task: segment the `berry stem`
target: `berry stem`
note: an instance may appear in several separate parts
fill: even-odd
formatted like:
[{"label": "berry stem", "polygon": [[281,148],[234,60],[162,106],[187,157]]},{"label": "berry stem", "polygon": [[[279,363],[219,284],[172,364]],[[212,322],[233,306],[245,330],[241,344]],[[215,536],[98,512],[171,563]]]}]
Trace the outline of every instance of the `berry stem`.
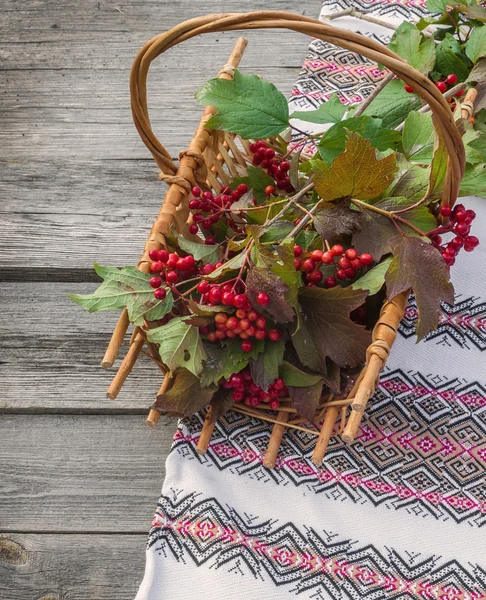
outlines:
[{"label": "berry stem", "polygon": [[356,199],[352,199],[351,202],[357,206],[371,211],[376,212],[390,219],[394,222],[398,221],[409,227],[413,230],[420,235],[425,237],[427,234],[422,231],[410,222],[402,217],[394,215],[395,213],[381,209],[375,206]]}]

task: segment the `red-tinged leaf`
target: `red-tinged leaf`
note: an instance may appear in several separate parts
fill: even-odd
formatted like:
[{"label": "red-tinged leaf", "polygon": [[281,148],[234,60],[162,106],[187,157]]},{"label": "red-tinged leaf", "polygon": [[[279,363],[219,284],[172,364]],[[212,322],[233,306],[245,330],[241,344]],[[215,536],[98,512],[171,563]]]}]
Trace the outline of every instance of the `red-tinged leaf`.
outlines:
[{"label": "red-tinged leaf", "polygon": [[[275,275],[268,269],[264,267],[256,267],[252,266],[247,276],[246,283],[248,287],[247,294],[253,307],[259,312],[269,315],[274,321],[282,323],[291,322],[294,318],[294,312],[284,296],[290,289],[279,277]],[[264,307],[260,306],[255,300],[259,292],[265,292],[269,297],[269,303]]]},{"label": "red-tinged leaf", "polygon": [[421,238],[414,237],[397,236],[390,241],[393,254],[393,260],[385,276],[388,298],[391,299],[401,292],[412,289],[415,295],[419,314],[419,319],[417,325],[417,333],[419,340],[437,327],[440,313],[440,302],[444,301],[450,304],[454,304],[454,289],[449,280],[449,270],[439,251]]},{"label": "red-tinged leaf", "polygon": [[199,379],[185,368],[177,368],[173,374],[174,382],[167,392],[158,396],[152,408],[157,410],[182,416],[191,416],[209,404],[217,388],[213,385],[208,387],[203,388]]},{"label": "red-tinged leaf", "polygon": [[212,419],[217,420],[223,416],[232,408],[233,404],[232,394],[232,390],[223,387],[219,387],[215,393],[211,400],[211,415]]},{"label": "red-tinged leaf", "polygon": [[334,202],[321,202],[317,210],[314,214],[314,228],[323,239],[332,243],[344,235],[352,234],[361,228],[361,213],[351,209],[349,200],[345,198]]},{"label": "red-tinged leaf", "polygon": [[361,224],[361,229],[354,234],[352,240],[354,246],[359,253],[371,253],[375,260],[380,260],[383,255],[388,254],[391,250],[389,240],[396,235],[397,229],[391,220],[386,216],[370,210],[363,210]]},{"label": "red-tinged leaf", "polygon": [[269,387],[279,375],[279,367],[282,363],[285,349],[285,340],[280,340],[275,342],[269,341],[266,342],[264,351],[254,358],[250,360],[250,369],[254,382],[266,392]]},{"label": "red-tinged leaf", "polygon": [[310,386],[306,387],[295,387],[289,386],[288,389],[292,405],[300,415],[306,418],[310,421],[314,418],[322,395],[323,382],[322,380]]},{"label": "red-tinged leaf", "polygon": [[360,365],[364,362],[366,350],[371,340],[371,333],[355,323],[349,317],[351,311],[362,305],[366,298],[367,292],[353,289],[349,287],[344,288],[338,287],[326,289],[314,287],[316,288],[305,288],[299,296],[300,303],[307,318],[308,332],[319,355],[321,365],[327,356],[341,367],[351,367]]}]

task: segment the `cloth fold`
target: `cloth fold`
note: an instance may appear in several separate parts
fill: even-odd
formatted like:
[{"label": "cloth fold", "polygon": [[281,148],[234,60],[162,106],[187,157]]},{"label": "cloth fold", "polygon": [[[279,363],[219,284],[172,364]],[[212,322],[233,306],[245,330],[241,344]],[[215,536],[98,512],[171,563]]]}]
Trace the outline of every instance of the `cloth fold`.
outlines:
[{"label": "cloth fold", "polygon": [[[457,298],[454,307],[443,303],[439,328],[417,344],[415,336],[416,306],[412,297],[379,386],[365,413],[357,439],[348,445],[333,437],[321,469],[310,462],[315,440],[295,429],[285,433],[275,470],[266,470],[262,464],[272,425],[231,411],[217,422],[207,453],[203,457],[195,451],[205,414],[180,421],[167,462],[167,473],[148,540],[145,577],[135,600],[230,599],[261,600],[290,597],[327,600],[371,598],[377,600],[414,598],[445,600],[486,600],[486,408],[486,249],[481,245],[472,254],[460,253],[451,272]],[[335,91],[347,104],[362,101],[384,75],[375,65],[349,52],[314,39],[290,100],[292,110],[315,109]],[[398,25],[403,19],[416,20],[427,13],[421,0],[383,2],[344,0],[324,4],[323,15],[353,7]],[[391,30],[348,16],[333,20],[334,25],[349,27],[387,43]],[[462,201],[478,213],[472,233],[479,236],[479,226],[486,221],[486,200],[470,197]]]}]

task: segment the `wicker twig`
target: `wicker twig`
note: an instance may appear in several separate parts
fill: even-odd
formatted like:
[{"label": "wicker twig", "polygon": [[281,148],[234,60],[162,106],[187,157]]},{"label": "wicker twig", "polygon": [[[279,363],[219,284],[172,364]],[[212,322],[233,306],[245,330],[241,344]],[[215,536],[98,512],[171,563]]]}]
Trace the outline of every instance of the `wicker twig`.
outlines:
[{"label": "wicker twig", "polygon": [[[390,73],[383,84],[396,75],[413,88],[434,114],[434,124],[440,133],[449,156],[442,203],[452,205],[456,199],[465,165],[465,155],[461,137],[446,99],[429,79],[414,69],[388,48],[371,39],[304,16],[277,11],[263,11],[254,13],[209,15],[184,22],[147,42],[136,56],[131,72],[130,83],[132,113],[137,130],[162,171],[161,178],[170,185],[158,216],[153,226],[137,268],[149,272],[149,251],[166,247],[165,236],[174,223],[182,235],[194,240],[188,229],[189,212],[187,199],[193,184],[218,191],[236,175],[244,175],[252,157],[249,141],[229,133],[207,130],[204,126],[215,109],[207,107],[188,149],[181,153],[179,168],[175,166],[169,154],[153,133],[149,120],[146,88],[148,71],[151,61],[174,46],[201,34],[228,31],[270,28],[287,28],[361,54],[371,60],[381,63]],[[379,373],[386,361],[406,305],[408,293],[404,293],[385,305],[380,318],[373,331],[373,342],[368,349],[367,362],[347,399],[324,399],[313,421],[319,423],[324,416],[324,424],[320,431],[306,428],[296,410],[284,398],[275,419],[265,405],[256,410],[236,404],[235,411],[262,419],[274,424],[269,446],[264,461],[265,466],[274,466],[283,433],[287,427],[319,437],[312,460],[318,465],[321,461],[340,412],[343,439],[350,442],[357,433],[364,409],[376,386]],[[144,338],[138,332],[110,388],[110,397],[115,397],[134,363],[144,343]],[[128,325],[127,314],[123,313],[104,359],[104,367],[112,365]],[[247,43],[240,37],[228,62],[220,72],[219,77],[231,78]],[[214,423],[209,411],[198,444],[198,451],[203,452],[209,443]],[[269,225],[313,188],[311,182],[292,197]],[[157,423],[161,413],[152,409],[146,422],[153,426]],[[166,376],[158,394],[164,393],[174,380]],[[373,99],[377,90],[354,114],[361,114]],[[309,215],[305,214],[298,229],[294,228],[293,235],[309,221]],[[351,412],[346,422],[346,413],[351,405]]]}]

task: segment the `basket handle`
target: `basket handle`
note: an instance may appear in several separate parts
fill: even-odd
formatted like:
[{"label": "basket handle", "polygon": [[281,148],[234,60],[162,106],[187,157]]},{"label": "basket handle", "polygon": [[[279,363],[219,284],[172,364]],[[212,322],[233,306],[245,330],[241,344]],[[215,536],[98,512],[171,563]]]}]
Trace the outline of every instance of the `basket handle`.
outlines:
[{"label": "basket handle", "polygon": [[146,87],[148,71],[151,63],[155,58],[170,48],[182,42],[204,33],[271,28],[281,28],[299,32],[360,54],[374,61],[382,64],[414,89],[419,96],[430,106],[438,133],[442,136],[449,158],[442,200],[443,204],[452,206],[457,198],[462,177],[465,167],[465,152],[461,137],[448,104],[436,87],[426,76],[413,68],[403,59],[382,44],[355,32],[344,30],[305,16],[279,11],[257,11],[259,12],[214,14],[188,20],[161,34],[146,43],[137,54],[132,67],[130,80],[131,107],[135,125],[143,141],[164,173],[174,175],[177,169],[168,152],[153,133],[150,123],[148,112]]}]

